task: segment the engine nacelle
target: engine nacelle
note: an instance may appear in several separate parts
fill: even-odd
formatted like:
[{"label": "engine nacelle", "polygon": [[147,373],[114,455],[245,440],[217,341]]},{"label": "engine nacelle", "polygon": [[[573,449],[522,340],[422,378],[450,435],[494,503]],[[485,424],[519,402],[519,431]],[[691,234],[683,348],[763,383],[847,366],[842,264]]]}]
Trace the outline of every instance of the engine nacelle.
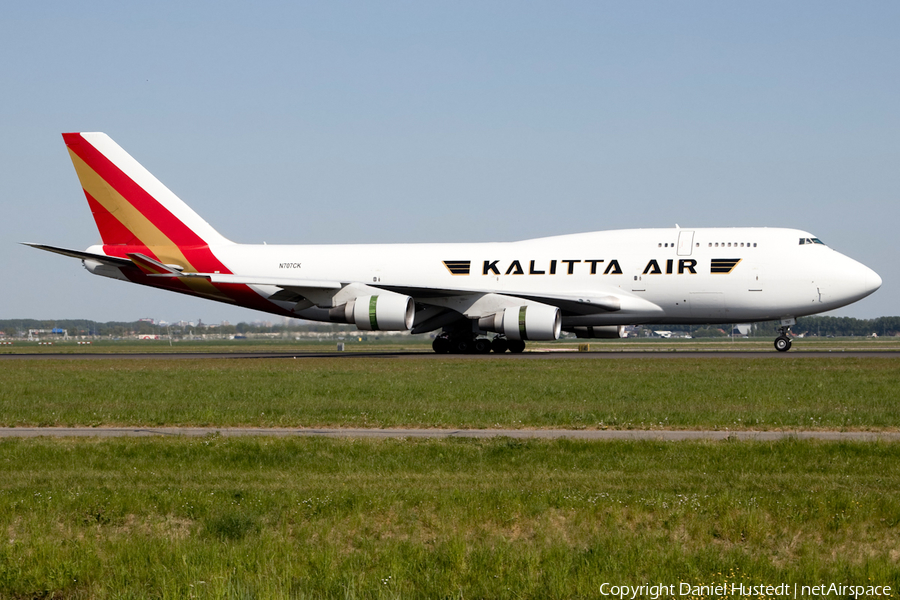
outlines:
[{"label": "engine nacelle", "polygon": [[349,301],[345,305],[329,310],[330,320],[353,323],[362,331],[409,331],[412,327],[415,311],[415,303],[411,297],[403,295],[389,293],[369,296],[361,296]]},{"label": "engine nacelle", "polygon": [[503,333],[509,340],[555,340],[559,338],[561,327],[561,316],[558,308],[545,305],[526,305],[517,307],[503,309],[499,312],[479,319],[479,327],[488,331]]},{"label": "engine nacelle", "polygon": [[567,326],[566,331],[575,334],[577,338],[608,339],[614,339],[625,338],[625,327],[621,325],[605,325],[601,326],[579,326],[568,328]]}]

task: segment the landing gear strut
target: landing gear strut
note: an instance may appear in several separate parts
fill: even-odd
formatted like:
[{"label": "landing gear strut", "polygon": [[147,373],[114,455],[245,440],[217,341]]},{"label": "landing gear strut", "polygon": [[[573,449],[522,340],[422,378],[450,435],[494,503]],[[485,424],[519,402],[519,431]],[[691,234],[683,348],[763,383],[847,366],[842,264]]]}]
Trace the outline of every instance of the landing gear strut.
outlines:
[{"label": "landing gear strut", "polygon": [[780,352],[786,352],[791,349],[792,344],[791,340],[787,335],[790,330],[790,326],[783,326],[778,329],[780,334],[774,342],[775,349]]}]

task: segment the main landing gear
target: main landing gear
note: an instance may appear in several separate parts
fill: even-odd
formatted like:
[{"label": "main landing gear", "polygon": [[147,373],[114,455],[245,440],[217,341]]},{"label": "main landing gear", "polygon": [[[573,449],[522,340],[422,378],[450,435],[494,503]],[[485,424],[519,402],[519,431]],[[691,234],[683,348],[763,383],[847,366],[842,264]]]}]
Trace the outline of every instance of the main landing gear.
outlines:
[{"label": "main landing gear", "polygon": [[783,326],[778,329],[780,334],[774,342],[775,349],[780,352],[786,352],[791,349],[792,344],[791,340],[787,335],[790,330],[790,326]]},{"label": "main landing gear", "polygon": [[477,337],[473,335],[452,335],[442,334],[434,339],[432,346],[434,351],[439,354],[485,354],[493,352],[500,354],[508,351],[512,353],[522,353],[525,348],[525,342],[520,340],[510,340],[503,336],[495,336],[492,340],[485,337]]}]

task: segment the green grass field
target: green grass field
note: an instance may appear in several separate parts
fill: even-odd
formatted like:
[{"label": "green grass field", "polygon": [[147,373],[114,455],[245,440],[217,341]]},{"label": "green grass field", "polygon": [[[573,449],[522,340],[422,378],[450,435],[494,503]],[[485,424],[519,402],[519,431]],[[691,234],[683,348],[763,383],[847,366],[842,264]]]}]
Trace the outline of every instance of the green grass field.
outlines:
[{"label": "green grass field", "polygon": [[896,430],[899,424],[900,355],[896,358],[689,358],[590,360],[543,359],[539,361],[459,359],[402,360],[370,358],[232,360],[224,359],[5,361],[0,372],[0,426],[181,426],[495,428],[647,428]]},{"label": "green grass field", "polygon": [[900,470],[900,445],[785,441],[776,443],[696,443],[458,440],[237,439],[212,437],[198,439],[0,440],[0,531],[0,598],[597,598],[601,584],[744,582],[748,584],[837,582],[900,587]]},{"label": "green grass field", "polygon": [[[601,585],[837,583],[900,586],[900,443],[761,442],[603,442],[494,439],[393,440],[298,438],[226,438],[213,435],[205,438],[0,439],[0,599],[215,598],[601,598]],[[899,357],[619,358],[608,360],[523,360],[351,358],[171,360],[4,360],[0,369],[0,425],[256,426],[652,428],[898,430]]]}]

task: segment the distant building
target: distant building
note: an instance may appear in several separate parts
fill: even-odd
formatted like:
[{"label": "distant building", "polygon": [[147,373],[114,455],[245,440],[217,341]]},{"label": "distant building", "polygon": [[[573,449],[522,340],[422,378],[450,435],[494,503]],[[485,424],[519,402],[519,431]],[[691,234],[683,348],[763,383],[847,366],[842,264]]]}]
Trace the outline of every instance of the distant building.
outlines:
[{"label": "distant building", "polygon": [[736,335],[744,337],[748,337],[751,331],[752,327],[750,324],[738,324],[733,327],[732,331],[732,335]]}]

